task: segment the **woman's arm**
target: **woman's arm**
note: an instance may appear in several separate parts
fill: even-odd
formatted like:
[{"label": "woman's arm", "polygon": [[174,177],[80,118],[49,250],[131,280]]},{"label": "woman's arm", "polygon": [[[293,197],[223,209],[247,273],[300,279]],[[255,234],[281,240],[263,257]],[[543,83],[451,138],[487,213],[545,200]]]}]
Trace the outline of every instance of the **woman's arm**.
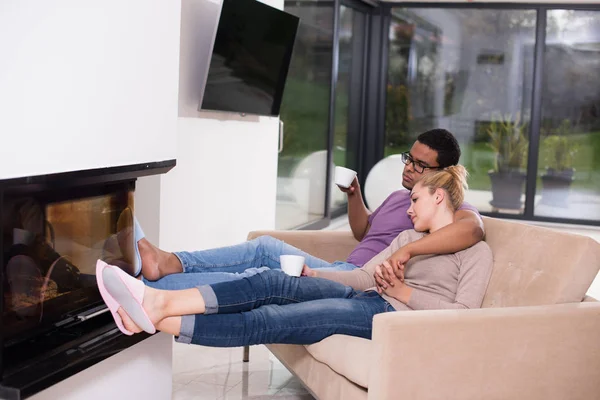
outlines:
[{"label": "woman's arm", "polygon": [[[492,252],[486,243],[471,251],[461,254],[457,291],[454,302],[450,302],[436,295],[418,288],[411,287],[398,280],[391,265],[385,262],[382,269],[383,280],[377,278],[378,284],[383,288],[381,292],[395,298],[415,310],[457,309],[480,308],[490,279],[493,263]],[[393,281],[394,285],[386,285],[386,281]]]},{"label": "woman's arm", "polygon": [[372,287],[375,286],[375,281],[372,273],[362,268],[358,268],[352,271],[325,271],[316,269],[308,269],[312,272],[305,275],[309,276],[322,278],[334,281],[351,287],[356,290],[363,291]]}]

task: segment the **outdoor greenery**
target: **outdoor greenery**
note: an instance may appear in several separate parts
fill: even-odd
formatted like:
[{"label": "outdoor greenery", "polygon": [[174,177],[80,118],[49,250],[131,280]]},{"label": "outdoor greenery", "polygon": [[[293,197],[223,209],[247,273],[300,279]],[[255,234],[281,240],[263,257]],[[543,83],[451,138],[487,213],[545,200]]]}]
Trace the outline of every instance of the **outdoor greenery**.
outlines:
[{"label": "outdoor greenery", "polygon": [[[572,165],[575,169],[577,178],[573,183],[574,188],[589,190],[600,190],[600,131],[570,135],[569,140],[570,145],[575,146],[579,149]],[[469,143],[460,143],[462,152],[461,162],[470,173],[468,182],[470,189],[479,190],[490,190],[490,180],[487,172],[494,167],[495,159],[493,150],[485,143]],[[541,161],[548,157],[548,148],[542,145],[539,156],[539,175],[544,172],[545,164]],[[385,156],[410,150],[410,145],[396,147],[386,147]],[[542,184],[538,182],[538,189]]]},{"label": "outdoor greenery", "polygon": [[514,120],[509,114],[497,116],[490,122],[487,132],[490,139],[488,145],[495,155],[495,160],[494,171],[502,173],[521,169],[525,167],[527,156],[528,142],[526,137],[527,127],[527,123],[520,123],[521,119],[520,114],[515,114]]},{"label": "outdoor greenery", "polygon": [[577,143],[565,136],[551,135],[544,139],[542,147],[545,154],[544,161],[547,168],[557,171],[564,171],[573,168],[574,159],[578,149]]},{"label": "outdoor greenery", "polygon": [[543,158],[546,168],[556,171],[563,171],[572,169],[575,157],[579,149],[578,143],[577,143],[571,138],[572,130],[570,119],[564,119],[557,129],[542,140],[542,150],[544,153],[544,158]]},{"label": "outdoor greenery", "polygon": [[[329,87],[315,82],[302,81],[298,79],[289,78],[286,83],[286,87],[281,112],[281,120],[285,123],[284,130],[283,150],[280,156],[278,166],[278,176],[287,176],[292,172],[295,165],[306,156],[313,152],[326,149],[327,139],[327,134],[329,127]],[[333,161],[335,165],[345,166],[346,155],[347,109],[348,96],[340,93],[336,97],[336,102]],[[294,104],[288,107],[287,104]]]}]

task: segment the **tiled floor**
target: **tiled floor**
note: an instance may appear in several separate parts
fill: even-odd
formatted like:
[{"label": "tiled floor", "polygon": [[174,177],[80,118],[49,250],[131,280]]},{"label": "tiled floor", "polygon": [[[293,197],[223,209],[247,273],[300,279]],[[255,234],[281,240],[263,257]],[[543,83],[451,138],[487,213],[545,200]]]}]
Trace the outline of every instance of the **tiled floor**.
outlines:
[{"label": "tiled floor", "polygon": [[174,343],[173,370],[173,400],[205,400],[226,399],[231,400],[242,399],[265,400],[269,399],[282,400],[313,400],[313,398],[300,383],[264,346],[253,346],[250,350],[250,361],[246,363],[242,362],[242,348],[222,349]]},{"label": "tiled floor", "polygon": [[[313,398],[293,375],[263,346],[251,346],[249,363],[242,363],[242,348],[225,349],[204,347],[174,343],[173,372],[173,400],[251,399],[256,400],[312,400]],[[589,236],[600,242],[600,229],[583,227],[561,226],[553,224],[538,224],[562,231]],[[348,230],[349,228],[344,216],[332,222],[329,229],[338,230]],[[600,299],[600,274],[587,293]]]}]

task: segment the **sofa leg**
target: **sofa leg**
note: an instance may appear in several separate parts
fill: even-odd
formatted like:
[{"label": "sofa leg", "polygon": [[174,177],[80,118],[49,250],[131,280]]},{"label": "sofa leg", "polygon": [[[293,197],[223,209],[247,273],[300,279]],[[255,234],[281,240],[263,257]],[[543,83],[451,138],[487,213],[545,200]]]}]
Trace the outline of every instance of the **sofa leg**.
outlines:
[{"label": "sofa leg", "polygon": [[243,362],[249,362],[249,346],[244,346],[243,351]]}]

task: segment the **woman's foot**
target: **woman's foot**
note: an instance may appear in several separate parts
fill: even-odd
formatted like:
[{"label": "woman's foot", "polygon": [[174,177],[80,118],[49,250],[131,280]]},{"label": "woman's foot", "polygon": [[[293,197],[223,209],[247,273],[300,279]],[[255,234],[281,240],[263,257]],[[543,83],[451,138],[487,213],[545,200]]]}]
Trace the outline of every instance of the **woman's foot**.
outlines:
[{"label": "woman's foot", "polygon": [[133,333],[138,333],[142,332],[142,330],[138,325],[137,326],[125,311],[124,311],[122,307],[120,307],[117,312],[119,315],[122,321],[124,328]]},{"label": "woman's foot", "polygon": [[[181,317],[167,317],[158,322],[155,326],[157,330],[174,335],[179,337],[181,328]],[[119,308],[118,313],[122,320],[124,327],[130,331],[134,333],[139,333],[143,331],[129,316],[122,308]]]},{"label": "woman's foot", "polygon": [[[142,304],[142,307],[146,313],[153,325],[158,329],[161,321],[165,319],[169,319],[166,314],[167,310],[167,292],[151,288],[146,285],[144,292]],[[134,333],[138,333],[143,330],[134,322],[123,308],[120,306],[117,312],[121,317],[124,327]]]}]

